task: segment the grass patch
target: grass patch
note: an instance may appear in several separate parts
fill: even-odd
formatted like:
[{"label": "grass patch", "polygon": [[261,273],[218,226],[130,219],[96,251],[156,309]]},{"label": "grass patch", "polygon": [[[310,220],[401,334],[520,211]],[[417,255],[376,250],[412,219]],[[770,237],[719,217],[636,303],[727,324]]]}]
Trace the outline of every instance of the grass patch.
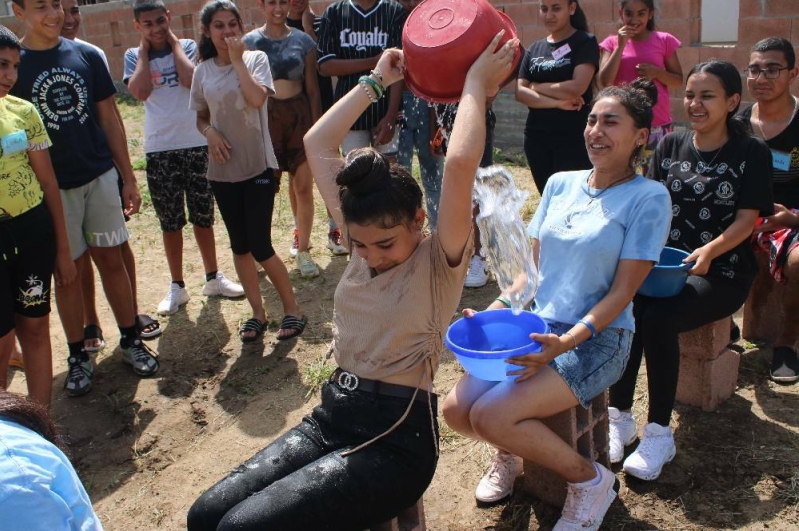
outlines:
[{"label": "grass patch", "polygon": [[301,371],[302,375],[302,382],[308,389],[305,395],[306,399],[317,393],[323,384],[328,380],[335,370],[334,364],[327,364],[328,359],[324,355],[319,357],[314,361],[302,367]]}]

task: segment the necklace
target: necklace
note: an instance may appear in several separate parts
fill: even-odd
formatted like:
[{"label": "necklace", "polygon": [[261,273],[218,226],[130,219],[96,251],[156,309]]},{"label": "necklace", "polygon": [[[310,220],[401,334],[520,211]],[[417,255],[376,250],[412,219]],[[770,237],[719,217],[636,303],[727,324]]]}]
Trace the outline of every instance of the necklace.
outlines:
[{"label": "necklace", "polygon": [[697,164],[697,172],[702,173],[713,168],[713,164],[723,150],[726,145],[727,141],[718,149],[713,157],[709,163],[706,162],[696,145],[696,133],[694,133],[692,137],[692,141],[691,143],[693,150],[704,166],[701,170],[699,167],[699,164]]},{"label": "necklace", "polygon": [[606,187],[600,190],[597,194],[593,195],[587,190],[591,187],[589,183],[591,178],[594,174],[593,169],[586,179],[586,189],[584,190],[586,194],[589,198],[588,204],[590,205],[593,201],[597,199],[602,195],[608,190],[620,184],[624,181],[636,175],[634,171],[628,174],[623,177],[612,182]]},{"label": "necklace", "polygon": [[[765,133],[762,125],[763,123],[760,115],[759,104],[756,104],[757,110],[757,120],[756,124],[760,133],[760,134],[764,141],[768,139]],[[797,98],[792,96],[794,104],[792,113],[789,120],[787,120],[786,124],[791,124],[793,121],[799,109],[799,105],[797,105]]]}]

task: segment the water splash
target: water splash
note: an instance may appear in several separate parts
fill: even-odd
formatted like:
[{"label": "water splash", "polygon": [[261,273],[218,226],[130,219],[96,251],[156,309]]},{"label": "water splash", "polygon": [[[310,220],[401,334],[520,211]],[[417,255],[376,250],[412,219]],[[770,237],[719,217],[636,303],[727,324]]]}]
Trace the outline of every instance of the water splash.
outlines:
[{"label": "water splash", "polygon": [[473,199],[479,206],[480,211],[476,219],[480,232],[480,238],[482,245],[481,254],[485,256],[503,294],[508,297],[514,314],[518,315],[532,300],[536,290],[538,273],[534,262],[532,246],[519,212],[529,194],[517,188],[512,175],[508,169],[499,164],[478,170],[473,191]]}]

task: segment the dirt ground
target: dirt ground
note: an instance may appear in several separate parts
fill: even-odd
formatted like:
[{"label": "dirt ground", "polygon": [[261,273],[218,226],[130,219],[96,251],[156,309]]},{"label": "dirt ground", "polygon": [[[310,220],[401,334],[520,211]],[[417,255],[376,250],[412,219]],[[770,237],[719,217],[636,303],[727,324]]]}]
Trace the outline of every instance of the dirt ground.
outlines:
[{"label": "dirt ground", "polygon": [[[122,362],[118,348],[118,332],[98,285],[98,299],[108,347],[97,356],[97,373],[92,391],[82,398],[68,398],[61,389],[65,376],[66,346],[56,312],[51,320],[55,365],[52,414],[70,440],[74,463],[107,530],[184,529],[187,510],[199,494],[308,413],[318,399],[317,388],[332,368],[323,356],[330,340],[334,288],[347,262],[345,257],[332,257],[325,247],[325,213],[319,201],[312,253],[323,272],[317,279],[303,280],[290,259],[285,258],[302,308],[309,318],[308,328],[300,339],[279,344],[274,339],[281,313],[274,289],[262,274],[261,287],[271,320],[264,343],[242,346],[236,329],[249,315],[246,301],[202,297],[203,269],[190,230],[186,230],[185,279],[193,299],[179,313],[161,320],[164,335],[149,344],[160,353],[161,369],[156,378],[139,380]],[[656,483],[629,480],[617,469],[622,491],[605,519],[604,529],[717,529],[778,530],[799,529],[799,385],[781,386],[768,381],[769,349],[739,341],[737,348],[743,353],[737,392],[712,414],[678,404],[673,423],[679,453]],[[442,454],[436,475],[424,498],[430,531],[551,529],[560,511],[517,492],[509,502],[490,508],[477,508],[472,493],[491,454],[486,446],[457,436],[441,420]],[[158,225],[145,186],[143,211],[129,223],[137,259],[140,309],[152,313],[169,285]],[[276,204],[273,235],[279,255],[288,257],[291,217],[285,185]],[[121,104],[134,162],[142,167],[142,113],[139,105]],[[460,377],[461,369],[448,352],[436,379],[437,392],[444,395]],[[462,306],[482,308],[498,293],[493,281],[484,288],[464,291]],[[220,268],[233,278],[235,274],[225,232],[220,220],[216,230]],[[645,419],[646,400],[642,375],[634,412],[640,423]],[[24,373],[10,372],[10,391],[25,392]],[[515,167],[519,183],[533,190],[528,170]],[[536,201],[532,198],[524,216],[529,219]],[[137,172],[144,188],[144,174]]]}]

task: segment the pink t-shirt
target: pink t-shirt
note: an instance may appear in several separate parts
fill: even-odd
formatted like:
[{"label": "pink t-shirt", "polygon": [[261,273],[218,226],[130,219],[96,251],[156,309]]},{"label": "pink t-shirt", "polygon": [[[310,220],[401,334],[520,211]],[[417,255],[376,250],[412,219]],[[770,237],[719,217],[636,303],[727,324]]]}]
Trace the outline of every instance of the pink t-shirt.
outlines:
[{"label": "pink t-shirt", "polygon": [[[623,51],[621,61],[614,84],[619,84],[632,81],[637,78],[636,65],[640,63],[650,63],[661,69],[665,69],[665,61],[674,54],[681,44],[677,38],[668,33],[657,31],[652,31],[649,38],[643,41],[628,40]],[[658,90],[658,101],[654,109],[653,127],[669,124],[672,120],[670,112],[670,101],[668,88],[656,79],[655,83]],[[613,35],[606,38],[599,46],[601,50],[611,53],[618,47],[618,35]]]}]

